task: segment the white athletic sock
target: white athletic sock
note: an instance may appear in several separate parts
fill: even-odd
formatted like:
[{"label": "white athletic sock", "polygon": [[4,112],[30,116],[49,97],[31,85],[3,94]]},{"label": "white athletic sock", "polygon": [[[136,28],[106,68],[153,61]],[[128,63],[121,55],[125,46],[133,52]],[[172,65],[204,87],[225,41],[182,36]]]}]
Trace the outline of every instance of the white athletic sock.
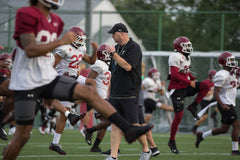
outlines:
[{"label": "white athletic sock", "polygon": [[212,136],[212,130],[211,130],[204,132],[202,136],[203,140],[205,137]]},{"label": "white athletic sock", "polygon": [[66,110],[65,115],[68,119],[68,115],[71,113],[68,111],[67,112]]},{"label": "white athletic sock", "polygon": [[238,141],[232,141],[232,150],[239,150],[238,143]]},{"label": "white athletic sock", "polygon": [[161,102],[157,102],[156,107],[159,108],[161,107],[162,103]]},{"label": "white athletic sock", "polygon": [[57,133],[55,133],[54,136],[52,143],[55,144],[59,144],[61,136],[61,134]]}]

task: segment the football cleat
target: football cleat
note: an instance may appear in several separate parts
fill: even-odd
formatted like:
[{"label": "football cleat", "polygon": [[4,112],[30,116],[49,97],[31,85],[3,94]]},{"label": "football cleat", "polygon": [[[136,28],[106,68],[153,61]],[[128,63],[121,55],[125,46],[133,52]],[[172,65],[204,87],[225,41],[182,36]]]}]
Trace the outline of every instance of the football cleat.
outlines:
[{"label": "football cleat", "polygon": [[198,120],[201,118],[197,115],[197,110],[194,106],[190,105],[186,108],[192,113],[190,114],[194,115],[192,116]]},{"label": "football cleat", "polygon": [[136,139],[140,137],[140,136],[144,134],[153,128],[154,125],[150,124],[148,124],[144,126],[134,126],[132,125],[125,133],[124,131],[124,136],[126,141],[131,144],[132,142],[136,141]]},{"label": "football cleat", "polygon": [[240,151],[238,150],[232,150],[231,155],[240,155]]},{"label": "football cleat", "polygon": [[195,147],[198,148],[201,141],[203,140],[202,135],[204,133],[200,132],[197,132],[196,137]]},{"label": "football cleat", "polygon": [[40,126],[39,129],[39,131],[41,135],[45,135],[45,126]]},{"label": "football cleat", "polygon": [[169,146],[171,151],[176,154],[180,153],[179,152],[176,146],[175,140],[169,140],[168,145]]},{"label": "football cleat", "polygon": [[[106,152],[102,152],[102,155],[106,155],[107,156],[111,154],[111,149],[107,150]],[[118,149],[118,157],[120,154],[120,149]]]},{"label": "football cleat", "polygon": [[8,139],[6,131],[1,127],[0,128],[0,138],[3,140],[7,141]]},{"label": "football cleat", "polygon": [[160,152],[158,148],[156,147],[152,148],[149,149],[153,152],[152,153],[151,157],[154,157],[160,154]]},{"label": "football cleat", "polygon": [[57,153],[62,155],[66,155],[66,153],[63,149],[62,151],[62,148],[60,144],[55,144],[51,143],[49,147],[50,150],[57,152]]},{"label": "football cleat", "polygon": [[70,122],[70,123],[73,127],[77,122],[85,117],[86,113],[84,112],[80,114],[77,114],[69,113],[68,118]]},{"label": "football cleat", "polygon": [[86,142],[88,145],[92,145],[92,141],[91,143],[92,137],[92,133],[89,133],[88,129],[89,130],[88,128],[84,129],[83,131],[85,135],[85,138]]},{"label": "football cleat", "polygon": [[90,152],[98,152],[102,153],[101,149],[98,147],[92,147],[90,150]]}]

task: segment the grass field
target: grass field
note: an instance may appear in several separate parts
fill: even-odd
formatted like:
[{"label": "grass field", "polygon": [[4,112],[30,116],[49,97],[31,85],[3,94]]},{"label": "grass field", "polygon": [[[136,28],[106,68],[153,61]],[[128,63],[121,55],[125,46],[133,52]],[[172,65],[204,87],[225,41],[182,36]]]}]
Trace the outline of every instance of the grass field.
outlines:
[{"label": "grass field", "polygon": [[[176,139],[177,144],[180,154],[177,155],[172,153],[167,145],[169,134],[164,134],[154,133],[153,136],[156,143],[161,153],[159,156],[152,158],[154,160],[206,160],[239,160],[240,158],[239,156],[230,156],[231,148],[231,140],[230,136],[223,135],[221,136],[209,137],[200,144],[200,148],[196,149],[194,145],[195,140],[195,136],[191,134],[177,134]],[[18,160],[83,160],[104,160],[106,156],[103,156],[99,153],[95,153],[89,152],[91,146],[87,145],[85,142],[85,140],[78,130],[65,130],[62,136],[61,140],[61,144],[63,148],[68,154],[64,156],[60,155],[48,149],[48,147],[52,140],[53,136],[51,135],[41,135],[37,129],[34,129],[31,138],[20,153]],[[138,160],[140,156],[141,150],[140,144],[137,141],[130,145],[126,143],[123,138],[120,148],[121,153],[118,159],[121,160]],[[104,151],[108,150],[110,147],[110,132],[107,132],[106,136],[101,144],[100,148]],[[2,141],[0,148],[1,150],[6,146],[8,142]]]}]

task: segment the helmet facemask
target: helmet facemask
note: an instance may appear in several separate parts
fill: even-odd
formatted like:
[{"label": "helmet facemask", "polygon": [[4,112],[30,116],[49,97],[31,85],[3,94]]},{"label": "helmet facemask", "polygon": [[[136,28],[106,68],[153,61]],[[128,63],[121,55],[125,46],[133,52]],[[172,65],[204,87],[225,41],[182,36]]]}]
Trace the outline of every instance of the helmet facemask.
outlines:
[{"label": "helmet facemask", "polygon": [[39,2],[40,2],[47,7],[55,10],[62,6],[64,2],[64,0],[60,0],[56,1],[52,0],[39,0]]},{"label": "helmet facemask", "polygon": [[231,57],[227,57],[226,60],[226,66],[232,68],[238,66],[238,62],[236,61],[235,60],[235,56],[229,56]]},{"label": "helmet facemask", "polygon": [[152,78],[155,80],[159,80],[160,78],[160,72],[155,72],[153,73],[152,74]]},{"label": "helmet facemask", "polygon": [[86,42],[85,44],[86,36],[85,35],[79,36],[81,35],[77,35],[76,39],[73,43],[72,41],[72,45],[76,47],[77,48],[81,47],[85,47]]},{"label": "helmet facemask", "polygon": [[190,55],[191,54],[193,50],[192,43],[189,41],[190,42],[182,43],[180,45],[182,48],[182,53],[185,53]]}]

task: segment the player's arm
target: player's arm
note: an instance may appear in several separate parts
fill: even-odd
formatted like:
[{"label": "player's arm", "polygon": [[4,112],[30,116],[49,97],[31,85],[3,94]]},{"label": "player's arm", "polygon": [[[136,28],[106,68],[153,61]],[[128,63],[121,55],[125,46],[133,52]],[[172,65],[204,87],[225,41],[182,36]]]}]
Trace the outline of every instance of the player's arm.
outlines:
[{"label": "player's arm", "polygon": [[89,64],[93,65],[95,63],[97,56],[97,47],[98,47],[97,43],[93,42],[91,42],[92,47],[93,51],[91,56],[87,55],[89,54],[84,54],[83,60]]},{"label": "player's arm", "polygon": [[47,44],[36,44],[36,38],[34,34],[32,33],[24,33],[20,35],[20,41],[23,48],[27,56],[31,58],[32,57],[42,56],[47,54],[47,53],[52,51],[57,47],[66,44],[71,44],[76,38],[76,34],[72,32],[66,32],[61,39],[51,42]]},{"label": "player's arm", "polygon": [[96,71],[92,70],[91,70],[88,75],[87,78],[90,78],[95,79],[98,75],[98,73]]},{"label": "player's arm", "polygon": [[177,81],[180,81],[188,85],[191,85],[191,81],[182,77],[179,72],[179,68],[175,66],[170,66],[171,74],[171,79],[173,79]]},{"label": "player's arm", "polygon": [[218,103],[223,109],[224,110],[229,110],[230,108],[230,107],[222,103],[221,98],[220,100],[219,94],[221,87],[219,87],[215,86],[214,89],[214,97],[215,99]]}]

